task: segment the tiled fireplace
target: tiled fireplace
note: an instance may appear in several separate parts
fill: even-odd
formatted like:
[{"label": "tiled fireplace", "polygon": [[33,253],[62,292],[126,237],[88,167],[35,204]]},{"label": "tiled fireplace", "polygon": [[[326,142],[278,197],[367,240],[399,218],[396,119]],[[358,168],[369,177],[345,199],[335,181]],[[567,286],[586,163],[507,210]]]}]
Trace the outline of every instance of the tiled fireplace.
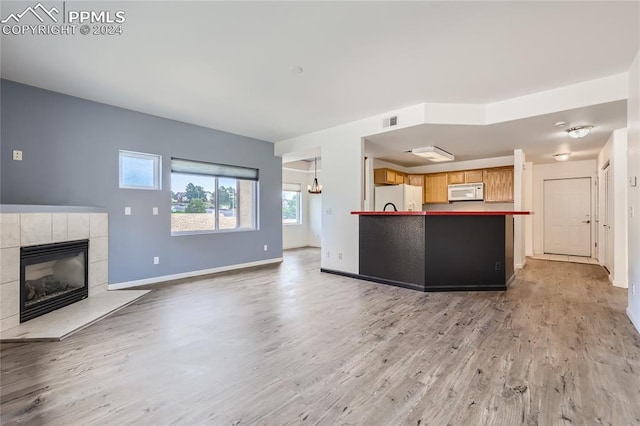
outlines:
[{"label": "tiled fireplace", "polygon": [[[25,206],[26,212],[14,212],[6,208],[0,213],[0,331],[16,327],[20,322],[20,313],[21,297],[20,290],[21,268],[21,248],[28,253],[34,251],[34,247],[55,247],[54,243],[88,241],[88,271],[82,271],[88,275],[88,297],[95,296],[107,291],[108,275],[108,213],[96,212],[94,208],[72,207],[60,207],[50,208],[51,211],[40,211],[47,206]],[[84,260],[81,255],[72,256],[68,262],[73,264]]]}]

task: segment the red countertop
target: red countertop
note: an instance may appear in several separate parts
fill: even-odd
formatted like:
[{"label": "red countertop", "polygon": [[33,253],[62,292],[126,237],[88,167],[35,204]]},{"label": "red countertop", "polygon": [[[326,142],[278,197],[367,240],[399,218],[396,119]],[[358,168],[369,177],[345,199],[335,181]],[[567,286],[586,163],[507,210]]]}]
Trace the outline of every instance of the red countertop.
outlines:
[{"label": "red countertop", "polygon": [[462,216],[473,215],[475,216],[480,215],[528,215],[532,212],[524,211],[397,211],[399,212],[389,211],[384,212],[380,211],[352,211],[351,214],[354,215],[386,216],[406,216],[447,215],[458,215]]}]

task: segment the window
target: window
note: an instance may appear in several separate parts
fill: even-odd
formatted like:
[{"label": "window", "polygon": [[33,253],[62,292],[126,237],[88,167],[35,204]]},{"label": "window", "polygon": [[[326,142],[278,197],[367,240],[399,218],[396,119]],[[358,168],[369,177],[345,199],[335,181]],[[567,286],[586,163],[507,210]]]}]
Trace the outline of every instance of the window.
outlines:
[{"label": "window", "polygon": [[222,232],[256,229],[256,183],[258,179],[258,170],[240,167],[178,159],[172,158],[171,163],[171,235],[177,235],[199,233]]},{"label": "window", "polygon": [[159,155],[119,150],[119,187],[127,189],[136,189],[161,190],[161,156]]},{"label": "window", "polygon": [[282,216],[283,224],[301,224],[301,184],[283,183],[282,198]]}]

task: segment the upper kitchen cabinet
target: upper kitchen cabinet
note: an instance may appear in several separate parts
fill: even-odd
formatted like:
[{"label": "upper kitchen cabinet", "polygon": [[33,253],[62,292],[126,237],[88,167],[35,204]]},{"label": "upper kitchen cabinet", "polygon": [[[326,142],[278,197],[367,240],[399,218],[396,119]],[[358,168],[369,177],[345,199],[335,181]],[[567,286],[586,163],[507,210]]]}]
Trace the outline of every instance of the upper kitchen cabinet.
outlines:
[{"label": "upper kitchen cabinet", "polygon": [[423,187],[424,185],[424,175],[408,175],[408,184],[414,186],[418,186]]},{"label": "upper kitchen cabinet", "polygon": [[465,171],[448,172],[448,184],[480,183],[483,182],[483,170],[463,170]]},{"label": "upper kitchen cabinet", "polygon": [[408,178],[406,174],[402,172],[387,168],[380,168],[378,169],[374,169],[374,184],[381,184],[394,185],[399,184],[408,183]]},{"label": "upper kitchen cabinet", "polygon": [[448,173],[434,173],[424,175],[424,203],[448,203]]},{"label": "upper kitchen cabinet", "polygon": [[479,183],[483,182],[483,170],[469,170],[464,172],[465,179],[465,183]]},{"label": "upper kitchen cabinet", "polygon": [[499,168],[485,169],[483,175],[483,180],[485,185],[484,192],[484,202],[513,202],[514,198],[514,171],[513,166],[509,167],[503,167]]},{"label": "upper kitchen cabinet", "polygon": [[448,184],[461,184],[465,183],[465,172],[463,171],[458,171],[456,172],[451,172],[447,173],[447,178]]},{"label": "upper kitchen cabinet", "polygon": [[374,184],[396,184],[396,178],[397,180],[396,171],[386,168],[374,169]]}]

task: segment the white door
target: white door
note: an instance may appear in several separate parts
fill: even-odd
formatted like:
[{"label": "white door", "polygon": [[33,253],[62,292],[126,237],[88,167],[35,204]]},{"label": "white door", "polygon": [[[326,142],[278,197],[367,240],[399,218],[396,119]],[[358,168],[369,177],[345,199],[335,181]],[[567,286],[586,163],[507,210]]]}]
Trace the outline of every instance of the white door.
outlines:
[{"label": "white door", "polygon": [[544,253],[580,256],[591,256],[591,178],[576,178],[573,179],[544,180]]},{"label": "white door", "polygon": [[603,228],[603,238],[604,236],[603,247],[604,252],[601,258],[603,266],[609,271],[611,271],[613,252],[613,237],[611,224],[613,221],[613,183],[611,167],[608,167],[603,170],[604,184],[604,217],[601,224]]}]

